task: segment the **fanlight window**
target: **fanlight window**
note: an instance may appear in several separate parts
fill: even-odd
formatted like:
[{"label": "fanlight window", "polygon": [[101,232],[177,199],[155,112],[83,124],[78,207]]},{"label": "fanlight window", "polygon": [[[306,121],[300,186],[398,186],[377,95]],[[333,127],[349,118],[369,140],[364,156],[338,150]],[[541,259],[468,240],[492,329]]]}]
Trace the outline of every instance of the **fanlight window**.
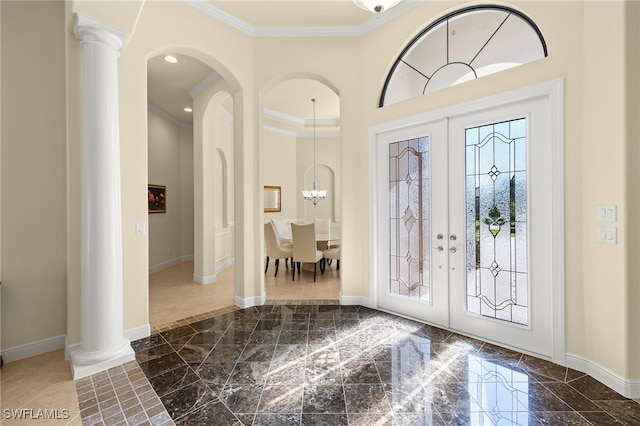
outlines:
[{"label": "fanlight window", "polygon": [[546,44],[539,29],[529,18],[512,9],[500,6],[480,6],[460,10],[446,16],[429,26],[408,44],[394,64],[386,80],[380,100],[380,107],[422,95],[533,61],[547,56]]}]

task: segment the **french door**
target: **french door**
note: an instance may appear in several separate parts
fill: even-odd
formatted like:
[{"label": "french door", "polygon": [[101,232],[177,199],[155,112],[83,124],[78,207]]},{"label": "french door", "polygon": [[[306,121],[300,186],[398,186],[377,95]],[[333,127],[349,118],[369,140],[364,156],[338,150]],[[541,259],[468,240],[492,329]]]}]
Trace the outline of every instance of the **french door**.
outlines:
[{"label": "french door", "polygon": [[376,143],[377,174],[376,195],[376,294],[378,307],[487,340],[548,357],[553,357],[553,251],[549,249],[553,239],[552,194],[550,108],[549,95],[445,116],[437,119],[378,133]]}]

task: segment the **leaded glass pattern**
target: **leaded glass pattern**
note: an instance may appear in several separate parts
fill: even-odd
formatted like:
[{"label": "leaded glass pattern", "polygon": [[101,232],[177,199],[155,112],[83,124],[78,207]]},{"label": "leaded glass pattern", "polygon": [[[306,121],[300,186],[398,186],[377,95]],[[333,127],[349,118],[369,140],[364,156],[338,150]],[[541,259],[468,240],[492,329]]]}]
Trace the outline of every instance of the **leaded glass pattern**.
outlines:
[{"label": "leaded glass pattern", "polygon": [[392,143],[389,146],[389,192],[390,244],[390,294],[431,303],[431,296],[429,265],[430,259],[429,244],[429,145],[427,137]]},{"label": "leaded glass pattern", "polygon": [[467,308],[468,312],[527,326],[529,320],[528,303],[529,288],[527,258],[527,161],[526,118],[512,120],[466,129],[465,137],[466,149],[466,186]]},{"label": "leaded glass pattern", "polygon": [[394,63],[386,79],[379,103],[381,107],[412,98],[521,65],[547,56],[547,47],[540,31],[533,21],[516,10],[501,6],[472,6],[452,13],[431,24],[408,43]]}]

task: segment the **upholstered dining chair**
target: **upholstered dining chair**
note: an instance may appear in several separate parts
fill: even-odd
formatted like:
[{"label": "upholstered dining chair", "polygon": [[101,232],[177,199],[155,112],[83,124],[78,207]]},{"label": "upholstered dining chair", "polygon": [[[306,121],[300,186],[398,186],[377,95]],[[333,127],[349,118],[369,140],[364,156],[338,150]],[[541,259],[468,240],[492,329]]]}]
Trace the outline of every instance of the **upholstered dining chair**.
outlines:
[{"label": "upholstered dining chair", "polygon": [[[269,264],[269,260],[271,257],[275,259],[275,272],[274,276],[277,276],[280,259],[284,258],[286,267],[288,270],[288,259],[293,256],[293,249],[289,247],[285,247],[279,244],[273,224],[267,221],[264,225],[265,242],[266,256],[265,275],[267,272]],[[293,260],[292,265],[293,267]]]},{"label": "upholstered dining chair", "polygon": [[285,220],[281,219],[271,219],[276,234],[276,238],[277,238],[281,246],[292,248],[292,242],[291,233],[287,224]]},{"label": "upholstered dining chair", "polygon": [[[331,228],[331,219],[329,218],[324,219],[314,218],[315,232],[319,234],[330,234]],[[327,240],[327,242],[323,241],[324,242],[318,242],[318,249],[322,251],[327,249],[331,246]]]},{"label": "upholstered dining chair", "polygon": [[[330,248],[326,250],[323,251],[323,258],[326,259],[330,259],[328,260],[334,259],[337,261],[336,270],[340,271],[340,259],[341,249],[340,247],[336,247],[334,248]],[[329,265],[331,265],[331,262],[329,262]]]},{"label": "upholstered dining chair", "polygon": [[296,266],[299,274],[301,263],[313,263],[314,267],[314,283],[316,280],[318,262],[320,262],[321,270],[322,274],[324,271],[324,263],[322,262],[323,256],[322,251],[318,250],[317,248],[315,236],[315,226],[313,223],[302,225],[291,223],[293,246],[293,260],[295,263],[293,267],[292,280],[295,281]]}]

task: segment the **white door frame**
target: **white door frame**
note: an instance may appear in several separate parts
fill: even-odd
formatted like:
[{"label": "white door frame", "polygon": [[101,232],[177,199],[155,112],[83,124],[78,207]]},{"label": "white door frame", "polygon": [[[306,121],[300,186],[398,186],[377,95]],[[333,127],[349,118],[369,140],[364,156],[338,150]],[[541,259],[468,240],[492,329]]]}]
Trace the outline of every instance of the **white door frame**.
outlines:
[{"label": "white door frame", "polygon": [[553,348],[551,361],[565,366],[565,315],[564,302],[565,298],[564,287],[564,197],[563,102],[563,80],[559,79],[442,109],[412,116],[369,127],[368,137],[369,141],[369,188],[370,200],[369,211],[371,219],[369,223],[371,242],[369,256],[369,294],[371,307],[378,308],[378,287],[387,283],[380,283],[378,239],[381,227],[389,226],[378,218],[377,209],[379,201],[378,188],[381,183],[377,168],[378,160],[378,152],[377,145],[383,134],[427,122],[432,122],[510,103],[545,96],[549,97],[551,115],[550,119],[552,156],[551,172],[552,184],[552,239],[550,246],[552,253],[552,270]]}]

